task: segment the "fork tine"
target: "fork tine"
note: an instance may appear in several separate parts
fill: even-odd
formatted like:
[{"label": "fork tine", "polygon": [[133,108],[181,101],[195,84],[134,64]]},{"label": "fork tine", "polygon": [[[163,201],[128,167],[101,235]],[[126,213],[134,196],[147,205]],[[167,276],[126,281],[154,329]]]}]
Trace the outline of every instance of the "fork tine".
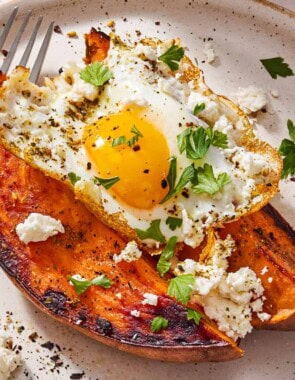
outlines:
[{"label": "fork tine", "polygon": [[4,61],[2,66],[0,70],[4,73],[6,74],[7,73],[15,54],[22,35],[25,29],[31,15],[32,11],[29,11],[29,12],[26,16],[16,36],[5,60]]},{"label": "fork tine", "polygon": [[41,70],[45,57],[54,27],[54,22],[52,22],[49,26],[45,36],[39,52],[36,60],[32,69],[30,76],[30,81],[34,83],[36,83],[38,79]]},{"label": "fork tine", "polygon": [[19,9],[18,7],[15,7],[12,12],[4,28],[0,38],[0,49],[2,49],[8,34],[14,21]]},{"label": "fork tine", "polygon": [[35,26],[29,41],[24,53],[20,61],[19,66],[21,66],[25,67],[27,63],[31,53],[36,37],[41,23],[44,17],[40,16]]}]

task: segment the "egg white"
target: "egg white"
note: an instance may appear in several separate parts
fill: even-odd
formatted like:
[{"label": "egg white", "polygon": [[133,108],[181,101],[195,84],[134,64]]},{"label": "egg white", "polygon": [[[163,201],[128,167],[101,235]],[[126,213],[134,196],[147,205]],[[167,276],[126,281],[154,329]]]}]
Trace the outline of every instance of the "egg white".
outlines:
[{"label": "egg white", "polygon": [[[259,181],[264,183],[269,179],[261,174],[262,168],[269,167],[268,156],[247,151],[245,147],[238,145],[243,125],[238,121],[234,124],[224,114],[224,109],[214,94],[204,95],[206,88],[195,90],[193,84],[182,81],[179,74],[173,75],[162,62],[156,62],[158,51],[168,46],[166,42],[155,47],[139,44],[134,48],[127,49],[119,44],[112,44],[105,63],[113,74],[113,78],[102,88],[98,88],[80,79],[80,73],[84,65],[66,65],[61,75],[52,80],[46,79],[46,87],[39,87],[29,82],[26,69],[17,68],[3,86],[0,93],[0,137],[3,144],[18,155],[50,176],[69,183],[68,173],[73,172],[82,179],[75,184],[75,191],[86,194],[84,202],[102,206],[105,213],[110,215],[117,214],[120,221],[127,224],[130,228],[146,230],[154,219],[161,219],[160,228],[166,240],[175,235],[179,242],[184,242],[194,247],[200,244],[208,227],[234,219],[248,210],[262,198],[252,193]],[[207,194],[195,194],[190,191],[188,199],[180,194],[163,204],[159,204],[150,210],[136,209],[115,199],[109,191],[102,187],[93,184],[93,178],[98,174],[92,169],[87,169],[88,158],[82,142],[82,136],[85,126],[95,123],[99,117],[120,112],[126,104],[135,104],[145,107],[148,118],[165,136],[171,155],[176,157],[178,178],[184,169],[192,163],[184,154],[180,154],[176,136],[184,130],[188,122],[207,128],[209,122],[214,129],[227,133],[230,148],[224,149],[211,146],[205,158],[197,161],[197,166],[202,166],[205,162],[213,165],[215,176],[224,171],[231,176],[231,183],[226,185],[221,193],[211,196]],[[165,221],[171,214],[173,209],[173,216],[184,219],[182,227],[172,231]],[[195,105],[203,101],[207,106],[198,119],[192,112]],[[149,239],[148,244],[158,244]]]}]

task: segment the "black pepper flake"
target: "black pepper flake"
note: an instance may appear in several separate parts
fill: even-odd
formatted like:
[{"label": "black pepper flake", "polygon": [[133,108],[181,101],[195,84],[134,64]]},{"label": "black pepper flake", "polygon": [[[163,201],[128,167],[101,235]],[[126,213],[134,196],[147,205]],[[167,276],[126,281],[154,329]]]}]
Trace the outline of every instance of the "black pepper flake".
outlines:
[{"label": "black pepper flake", "polygon": [[137,145],[134,145],[132,149],[133,149],[134,152],[136,152],[140,150],[140,145],[136,144]]},{"label": "black pepper flake", "polygon": [[181,193],[183,197],[188,198],[189,198],[189,195],[187,190],[185,188]]},{"label": "black pepper flake", "polygon": [[155,24],[155,25],[159,26],[160,25],[160,21],[156,21]]},{"label": "black pepper flake", "polygon": [[74,373],[70,375],[70,379],[73,380],[77,380],[82,379],[83,375],[84,377],[85,372],[81,372],[83,373]]},{"label": "black pepper flake", "polygon": [[167,181],[168,180],[164,179],[162,180],[161,181],[161,186],[164,190],[167,186]]},{"label": "black pepper flake", "polygon": [[54,344],[50,341],[48,341],[46,342],[42,344],[41,343],[41,347],[45,348],[51,351],[54,347]]},{"label": "black pepper flake", "polygon": [[8,55],[8,51],[4,49],[2,49],[1,51],[0,49],[1,54],[5,57]]},{"label": "black pepper flake", "polygon": [[149,173],[149,169],[145,169],[143,172],[144,174],[148,174]]},{"label": "black pepper flake", "polygon": [[62,34],[62,31],[59,25],[55,25],[54,28],[54,32],[58,34]]},{"label": "black pepper flake", "polygon": [[38,336],[37,332],[32,332],[34,333],[30,334],[28,338],[33,342],[35,343],[37,338],[38,338]]},{"label": "black pepper flake", "polygon": [[87,162],[87,170],[90,170],[92,165],[91,166],[91,162]]}]

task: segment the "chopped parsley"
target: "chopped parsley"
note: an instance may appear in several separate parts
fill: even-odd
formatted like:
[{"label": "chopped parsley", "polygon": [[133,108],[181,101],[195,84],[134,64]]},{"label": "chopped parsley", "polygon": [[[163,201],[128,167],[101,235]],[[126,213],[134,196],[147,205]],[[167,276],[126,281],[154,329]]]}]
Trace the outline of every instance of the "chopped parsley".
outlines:
[{"label": "chopped parsley", "polygon": [[86,66],[80,73],[80,78],[86,82],[98,87],[103,85],[113,77],[113,75],[106,66],[99,62],[95,62],[91,64]]},{"label": "chopped parsley", "polygon": [[193,114],[196,116],[197,115],[204,110],[206,106],[204,102],[203,103],[197,104],[194,109]]},{"label": "chopped parsley", "polygon": [[178,237],[174,236],[169,239],[167,244],[161,254],[159,260],[157,264],[157,269],[161,276],[163,276],[170,269],[171,265],[170,259],[173,257],[175,248],[177,242],[177,238]]},{"label": "chopped parsley", "polygon": [[287,123],[290,139],[283,139],[278,150],[280,155],[283,157],[283,168],[281,176],[281,178],[286,178],[290,175],[293,175],[295,172],[295,126],[293,122],[289,119]]},{"label": "chopped parsley", "polygon": [[95,176],[93,181],[94,181],[95,184],[99,184],[103,186],[104,188],[108,190],[109,189],[121,179],[117,176],[109,178],[103,178],[97,177]]},{"label": "chopped parsley", "polygon": [[152,221],[150,226],[147,230],[135,229],[139,238],[142,240],[148,239],[152,239],[158,241],[162,243],[165,243],[165,238],[162,233],[160,229],[160,224],[161,220],[159,219]]},{"label": "chopped parsley", "polygon": [[195,280],[194,276],[191,274],[185,274],[174,278],[170,280],[168,288],[168,295],[175,298],[178,301],[186,305],[190,298],[193,289],[192,288],[193,285]]},{"label": "chopped parsley", "polygon": [[177,228],[181,227],[182,223],[182,219],[181,218],[173,217],[169,217],[166,219],[166,223],[172,231],[176,230]]},{"label": "chopped parsley", "polygon": [[198,327],[200,322],[200,321],[202,317],[202,314],[196,310],[189,308],[187,310],[187,319],[190,320],[194,320],[195,323]]},{"label": "chopped parsley", "polygon": [[203,168],[199,166],[195,171],[195,177],[193,181],[193,185],[192,188],[194,193],[207,193],[213,195],[222,190],[225,185],[231,182],[230,176],[226,173],[220,173],[216,178],[214,175],[212,166],[206,163]]},{"label": "chopped parsley", "polygon": [[74,172],[69,172],[68,174],[68,178],[69,178],[73,186],[75,186],[76,182],[77,182],[82,179],[81,178],[81,177],[76,175]]},{"label": "chopped parsley", "polygon": [[278,76],[283,77],[292,76],[295,74],[294,73],[287,63],[286,63],[282,57],[273,57],[275,58],[263,59],[260,60],[263,65],[273,79],[277,79]]},{"label": "chopped parsley", "polygon": [[125,136],[121,136],[114,138],[112,142],[112,147],[117,147],[115,146],[126,144],[127,139],[126,138]]},{"label": "chopped parsley", "polygon": [[199,128],[193,130],[191,127],[185,129],[182,133],[177,136],[177,140],[180,153],[182,153],[185,151],[187,157],[192,160],[202,159],[207,153],[209,149],[210,145],[212,145],[223,148],[227,148],[228,144],[227,136],[223,133],[218,131],[214,131],[210,128],[206,129],[202,127],[197,127]]},{"label": "chopped parsley", "polygon": [[184,169],[177,184],[175,186],[177,171],[177,161],[176,157],[172,156],[170,160],[170,165],[167,180],[169,187],[169,191],[168,193],[160,203],[162,204],[180,192],[194,177],[194,170],[193,165],[191,165]]},{"label": "chopped parsley", "polygon": [[104,288],[110,288],[112,284],[112,282],[107,276],[103,274],[104,275],[100,275],[95,278],[91,280],[83,279],[85,278],[78,279],[73,276],[69,276],[68,280],[69,279],[73,285],[77,294],[80,295],[83,293],[92,285],[100,286]]},{"label": "chopped parsley", "polygon": [[183,58],[184,54],[184,49],[174,44],[163,54],[159,57],[157,58],[161,61],[168,65],[171,70],[174,71],[178,69],[180,60]]},{"label": "chopped parsley", "polygon": [[163,329],[165,329],[167,328],[169,323],[168,320],[161,316],[158,316],[154,318],[151,323],[151,329],[153,333],[158,332]]},{"label": "chopped parsley", "polygon": [[112,143],[112,147],[117,147],[115,146],[127,144],[130,148],[131,147],[137,143],[139,139],[139,138],[143,137],[142,133],[138,130],[136,126],[134,125],[131,130],[131,134],[132,132],[134,136],[128,140],[127,140],[126,136],[120,136],[113,139]]}]

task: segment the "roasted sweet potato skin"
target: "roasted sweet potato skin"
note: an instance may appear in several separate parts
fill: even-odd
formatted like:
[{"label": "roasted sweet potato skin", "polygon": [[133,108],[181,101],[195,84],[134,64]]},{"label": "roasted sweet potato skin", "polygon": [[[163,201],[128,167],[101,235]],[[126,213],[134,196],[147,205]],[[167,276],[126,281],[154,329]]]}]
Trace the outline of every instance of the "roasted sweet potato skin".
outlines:
[{"label": "roasted sweet potato skin", "polygon": [[92,63],[96,61],[101,61],[106,58],[110,45],[110,37],[104,33],[100,31],[98,31],[94,28],[92,28],[90,32],[91,33],[85,34],[85,36],[86,52],[84,60],[85,63],[88,64]]},{"label": "roasted sweet potato skin", "polygon": [[[233,223],[226,225],[224,229],[220,231],[220,235],[223,237],[230,233],[233,237],[237,245],[237,250],[231,255],[229,271],[235,271],[244,266],[248,266],[256,272],[257,276],[261,279],[265,292],[266,299],[264,305],[265,312],[269,313],[272,316],[270,320],[262,322],[256,317],[253,321],[254,326],[258,328],[283,329],[295,329],[295,232],[281,216],[271,205],[267,205],[261,210]],[[267,267],[267,272],[264,274],[263,268]]]},{"label": "roasted sweet potato skin", "polygon": [[[1,167],[0,184],[0,265],[22,292],[40,308],[57,319],[102,342],[125,351],[151,358],[172,361],[222,361],[241,357],[242,352],[233,341],[218,331],[214,325],[204,319],[199,326],[187,320],[186,309],[167,296],[167,282],[158,276],[151,258],[142,258],[131,263],[122,262],[115,265],[112,259],[113,254],[118,252],[126,245],[118,235],[99,222],[73,195],[62,183],[46,177],[40,172],[30,167],[0,147],[0,163]],[[63,222],[66,232],[39,243],[31,243],[26,246],[20,242],[15,232],[16,225],[24,220],[30,212],[37,212],[55,217]],[[114,283],[109,290],[94,285],[79,297],[67,277],[78,273],[90,279],[102,273],[106,274]],[[150,324],[153,318],[159,314],[169,320],[168,328],[159,333],[152,333]],[[141,305],[145,291],[159,295],[158,306]],[[140,310],[140,318],[131,316],[131,310]]]}]

